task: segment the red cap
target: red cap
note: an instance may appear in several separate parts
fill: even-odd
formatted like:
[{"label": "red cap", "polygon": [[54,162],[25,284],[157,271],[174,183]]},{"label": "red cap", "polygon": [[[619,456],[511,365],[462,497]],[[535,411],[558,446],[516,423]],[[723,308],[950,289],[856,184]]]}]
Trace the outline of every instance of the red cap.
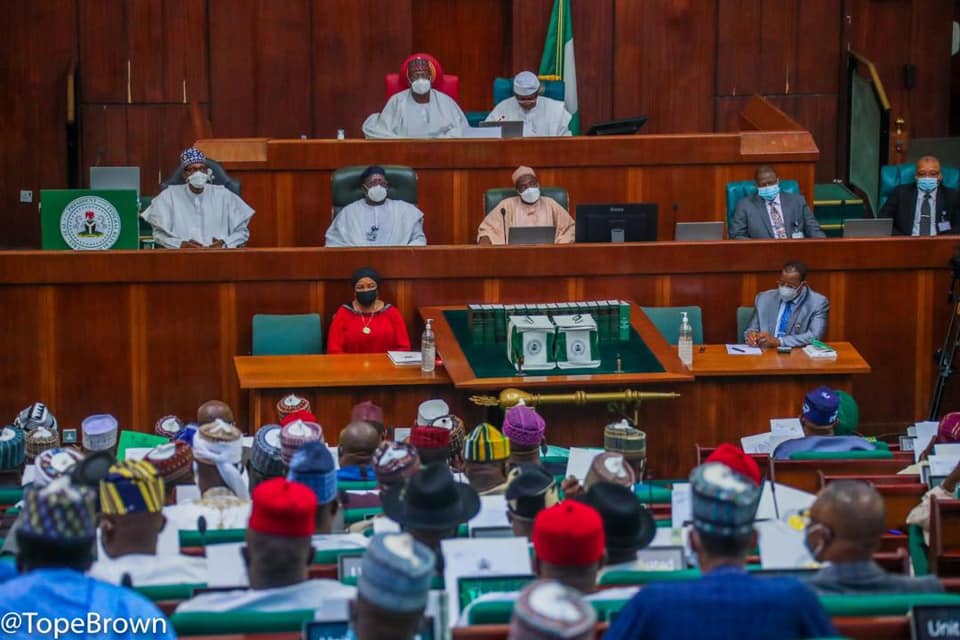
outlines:
[{"label": "red cap", "polygon": [[745,453],[740,448],[728,443],[723,443],[717,447],[717,449],[706,458],[705,463],[710,462],[714,462],[723,464],[735,472],[753,481],[755,485],[760,485],[761,481],[761,473],[759,468],[754,459]]},{"label": "red cap", "polygon": [[414,426],[411,430],[408,441],[408,443],[418,448],[432,449],[449,447],[450,437],[451,433],[449,429],[438,427]]},{"label": "red cap", "polygon": [[285,426],[290,423],[299,420],[305,422],[320,423],[312,412],[305,410],[299,410],[286,415],[280,420],[280,427]]},{"label": "red cap", "polygon": [[939,423],[937,441],[944,444],[960,442],[960,412],[952,412],[943,416]]},{"label": "red cap", "polygon": [[560,503],[539,512],[534,521],[532,538],[535,554],[541,560],[559,566],[587,566],[599,562],[603,557],[605,546],[603,522],[598,512],[590,506],[576,500],[565,500]]},{"label": "red cap", "polygon": [[248,526],[252,530],[265,534],[289,537],[311,537],[315,530],[315,516],[317,508],[317,499],[315,493],[306,485],[281,478],[272,478],[257,485],[252,495],[252,508]]}]

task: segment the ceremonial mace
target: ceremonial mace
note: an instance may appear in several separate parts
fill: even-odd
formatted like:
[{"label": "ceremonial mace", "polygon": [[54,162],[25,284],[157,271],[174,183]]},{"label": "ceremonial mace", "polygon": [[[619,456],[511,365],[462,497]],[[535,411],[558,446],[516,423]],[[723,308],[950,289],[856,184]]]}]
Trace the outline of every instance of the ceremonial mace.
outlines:
[{"label": "ceremonial mace", "polygon": [[504,410],[516,405],[522,400],[525,405],[530,406],[557,404],[572,404],[580,406],[592,403],[620,403],[624,405],[632,405],[634,425],[638,425],[639,409],[642,402],[646,400],[654,400],[678,398],[681,394],[670,392],[645,392],[627,389],[622,391],[600,392],[572,391],[574,392],[549,394],[531,393],[515,388],[507,388],[500,392],[498,396],[480,395],[469,396],[470,401],[476,405],[487,407],[498,407]]}]

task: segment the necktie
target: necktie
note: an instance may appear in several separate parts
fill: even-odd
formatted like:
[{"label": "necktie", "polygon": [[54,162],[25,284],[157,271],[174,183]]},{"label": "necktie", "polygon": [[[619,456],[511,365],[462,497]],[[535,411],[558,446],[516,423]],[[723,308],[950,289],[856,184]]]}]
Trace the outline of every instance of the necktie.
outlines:
[{"label": "necktie", "polygon": [[771,200],[770,205],[770,214],[773,224],[775,237],[779,239],[787,238],[783,218],[775,202]]},{"label": "necktie", "polygon": [[929,193],[928,193],[923,196],[920,212],[919,229],[919,236],[929,236],[931,232],[931,206],[930,201],[931,197]]},{"label": "necktie", "polygon": [[786,302],[776,334],[777,338],[786,334],[792,312],[793,300],[788,302]]}]

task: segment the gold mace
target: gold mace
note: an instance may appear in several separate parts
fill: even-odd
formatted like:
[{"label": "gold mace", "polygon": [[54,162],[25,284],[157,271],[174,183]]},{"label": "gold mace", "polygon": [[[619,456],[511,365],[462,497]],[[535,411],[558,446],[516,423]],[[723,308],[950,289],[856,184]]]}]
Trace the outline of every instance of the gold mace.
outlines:
[{"label": "gold mace", "polygon": [[622,391],[596,392],[576,391],[565,393],[542,394],[538,393],[531,393],[515,388],[507,388],[500,392],[498,396],[470,396],[470,401],[479,406],[492,407],[498,407],[505,410],[518,404],[522,400],[526,406],[534,406],[552,404],[566,404],[583,405],[602,402],[632,404],[634,413],[634,423],[638,423],[638,412],[640,404],[645,400],[671,399],[680,397],[680,394],[671,392],[645,392],[628,389]]}]

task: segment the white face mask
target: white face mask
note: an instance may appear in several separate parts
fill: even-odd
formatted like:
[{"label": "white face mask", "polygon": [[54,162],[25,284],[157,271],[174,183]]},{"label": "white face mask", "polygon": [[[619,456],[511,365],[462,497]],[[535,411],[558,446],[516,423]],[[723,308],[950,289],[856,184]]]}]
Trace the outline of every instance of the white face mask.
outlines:
[{"label": "white face mask", "polygon": [[540,197],[540,189],[537,187],[530,187],[521,192],[520,196],[523,201],[528,204],[532,204],[536,202]]},{"label": "white face mask", "polygon": [[187,179],[190,185],[194,187],[201,188],[209,181],[209,175],[204,171],[194,171]]},{"label": "white face mask", "polygon": [[366,194],[367,198],[376,203],[383,202],[387,196],[387,189],[382,185],[375,185],[367,189]]},{"label": "white face mask", "polygon": [[784,302],[788,302],[794,300],[799,294],[801,288],[792,288],[788,286],[784,285],[780,285],[778,289],[780,297]]},{"label": "white face mask", "polygon": [[431,88],[431,82],[429,78],[425,78],[421,77],[416,79],[411,82],[411,88],[413,92],[419,95],[425,94],[429,92]]}]

